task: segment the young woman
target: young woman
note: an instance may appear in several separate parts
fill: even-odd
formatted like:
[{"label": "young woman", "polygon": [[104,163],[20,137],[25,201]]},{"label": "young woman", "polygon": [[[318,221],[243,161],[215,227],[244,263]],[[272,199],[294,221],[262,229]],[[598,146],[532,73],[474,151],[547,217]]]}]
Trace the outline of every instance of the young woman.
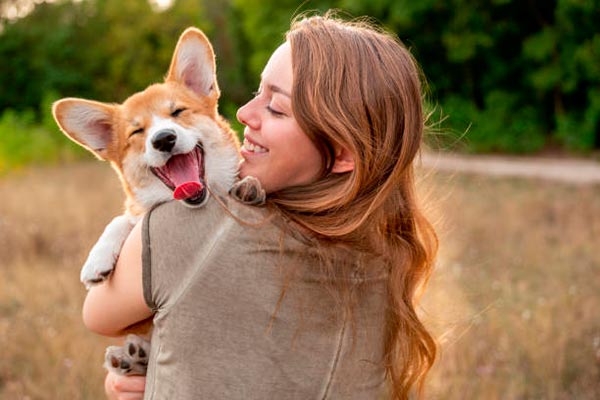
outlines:
[{"label": "young woman", "polygon": [[[296,21],[265,67],[257,95],[237,112],[239,121],[245,125],[240,176],[256,176],[268,194],[266,207],[250,207],[225,198],[229,211],[213,200],[202,209],[190,210],[172,202],[157,208],[134,230],[125,245],[112,279],[89,292],[83,312],[87,326],[101,334],[116,335],[129,325],[154,315],[155,330],[147,378],[107,376],[106,389],[111,398],[141,398],[144,390],[149,398],[280,399],[377,399],[387,389],[393,399],[407,399],[414,388],[420,388],[436,354],[436,344],[415,313],[415,296],[428,278],[437,248],[436,234],[419,209],[415,195],[413,161],[420,147],[424,126],[419,69],[408,51],[396,38],[367,24],[344,22],[331,17],[314,16]],[[122,306],[107,309],[105,301]]]}]

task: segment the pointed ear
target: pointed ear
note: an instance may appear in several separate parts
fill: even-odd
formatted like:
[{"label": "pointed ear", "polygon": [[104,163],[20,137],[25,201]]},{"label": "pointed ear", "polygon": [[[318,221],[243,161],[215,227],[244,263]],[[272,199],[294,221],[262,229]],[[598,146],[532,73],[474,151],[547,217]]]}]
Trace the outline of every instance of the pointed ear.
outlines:
[{"label": "pointed ear", "polygon": [[167,75],[166,82],[173,81],[181,83],[200,96],[219,96],[219,91],[216,78],[215,56],[211,44],[203,32],[195,28],[187,28],[180,37],[174,53],[169,71]]},{"label": "pointed ear", "polygon": [[68,137],[93,153],[100,159],[107,160],[107,149],[113,138],[113,118],[115,107],[110,105],[98,102],[81,99],[71,98],[65,98],[54,103],[52,109],[53,115],[60,128]]},{"label": "pointed ear", "polygon": [[335,158],[334,163],[331,170],[332,173],[343,173],[353,171],[355,166],[354,159],[352,155],[349,150],[344,147],[337,147],[336,145],[335,152]]}]

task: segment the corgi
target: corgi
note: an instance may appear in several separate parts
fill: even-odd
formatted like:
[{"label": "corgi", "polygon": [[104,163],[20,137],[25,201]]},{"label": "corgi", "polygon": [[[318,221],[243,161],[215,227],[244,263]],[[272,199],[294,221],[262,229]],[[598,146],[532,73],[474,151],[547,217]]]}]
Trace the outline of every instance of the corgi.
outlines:
[{"label": "corgi", "polygon": [[[80,279],[88,288],[105,280],[112,271],[123,244],[133,227],[149,209],[160,203],[176,200],[190,207],[200,207],[206,203],[210,195],[222,196],[233,190],[237,197],[249,204],[258,204],[264,200],[264,193],[255,179],[250,177],[238,182],[239,140],[227,122],[218,113],[217,104],[220,93],[216,78],[215,56],[211,45],[206,36],[197,28],[187,28],[179,38],[164,83],[154,84],[128,98],[121,104],[110,104],[75,98],[66,98],[53,103],[53,116],[63,133],[101,159],[109,162],[120,178],[126,197],[124,214],[116,217],[109,223],[91,251],[81,270]],[[129,335],[123,347],[110,346],[106,354],[106,367],[120,374],[144,374],[150,343],[134,335]],[[243,194],[252,192],[252,199]]]}]

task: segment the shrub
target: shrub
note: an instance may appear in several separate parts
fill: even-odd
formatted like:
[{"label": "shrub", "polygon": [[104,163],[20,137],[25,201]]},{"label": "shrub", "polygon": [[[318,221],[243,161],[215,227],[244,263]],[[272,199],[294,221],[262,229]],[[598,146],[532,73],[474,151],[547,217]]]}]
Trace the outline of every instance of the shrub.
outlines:
[{"label": "shrub", "polygon": [[[442,125],[449,134],[449,139],[461,145],[449,147],[458,147],[470,152],[489,152],[525,153],[539,151],[546,144],[537,112],[533,107],[520,105],[516,96],[504,91],[494,91],[486,96],[484,109],[480,110],[472,102],[460,97],[450,97],[443,103],[442,110],[447,117]],[[444,142],[448,145],[448,138]]]},{"label": "shrub", "polygon": [[30,110],[19,112],[9,109],[5,110],[0,116],[0,174],[31,164],[43,164],[54,163],[65,160],[79,158],[83,152],[60,133],[50,114],[49,107],[44,107],[47,111],[42,119],[42,123],[38,122],[34,112]]}]

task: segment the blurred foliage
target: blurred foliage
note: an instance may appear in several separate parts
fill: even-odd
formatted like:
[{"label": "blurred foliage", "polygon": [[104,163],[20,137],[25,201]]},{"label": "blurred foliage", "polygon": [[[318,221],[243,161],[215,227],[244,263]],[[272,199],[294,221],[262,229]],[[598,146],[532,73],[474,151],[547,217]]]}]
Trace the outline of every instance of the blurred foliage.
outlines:
[{"label": "blurred foliage", "polygon": [[[417,57],[428,80],[427,100],[446,118],[437,125],[445,134],[437,137],[437,146],[463,150],[477,152],[535,152],[549,145],[582,152],[600,148],[600,33],[596,25],[600,17],[600,0],[380,0],[311,0],[303,2],[291,0],[177,0],[167,10],[159,10],[146,0],[84,0],[76,2],[61,0],[50,3],[28,0],[39,4],[23,18],[10,19],[0,15],[0,114],[4,113],[0,136],[16,135],[16,131],[48,119],[48,107],[43,101],[49,95],[83,97],[119,103],[132,93],[162,79],[167,69],[176,39],[186,26],[193,25],[203,29],[212,41],[217,55],[219,81],[222,92],[221,110],[230,120],[235,121],[235,109],[248,100],[258,83],[260,72],[274,48],[281,43],[293,17],[305,11],[323,12],[331,8],[343,9],[342,16],[369,16],[397,34]],[[24,4],[28,1],[4,0],[0,2],[0,12],[12,4]],[[21,115],[24,125],[14,131],[6,130]],[[50,134],[48,123],[43,129]]]},{"label": "blurred foliage", "polygon": [[[27,165],[36,164],[45,164],[68,160],[80,157],[84,152],[81,148],[63,137],[49,112],[44,115],[41,121],[36,117],[36,113],[32,110],[16,111],[12,109],[5,109],[0,116],[0,176],[7,171],[18,169]],[[50,110],[52,102],[59,98],[50,93],[42,99],[41,106]]]}]

